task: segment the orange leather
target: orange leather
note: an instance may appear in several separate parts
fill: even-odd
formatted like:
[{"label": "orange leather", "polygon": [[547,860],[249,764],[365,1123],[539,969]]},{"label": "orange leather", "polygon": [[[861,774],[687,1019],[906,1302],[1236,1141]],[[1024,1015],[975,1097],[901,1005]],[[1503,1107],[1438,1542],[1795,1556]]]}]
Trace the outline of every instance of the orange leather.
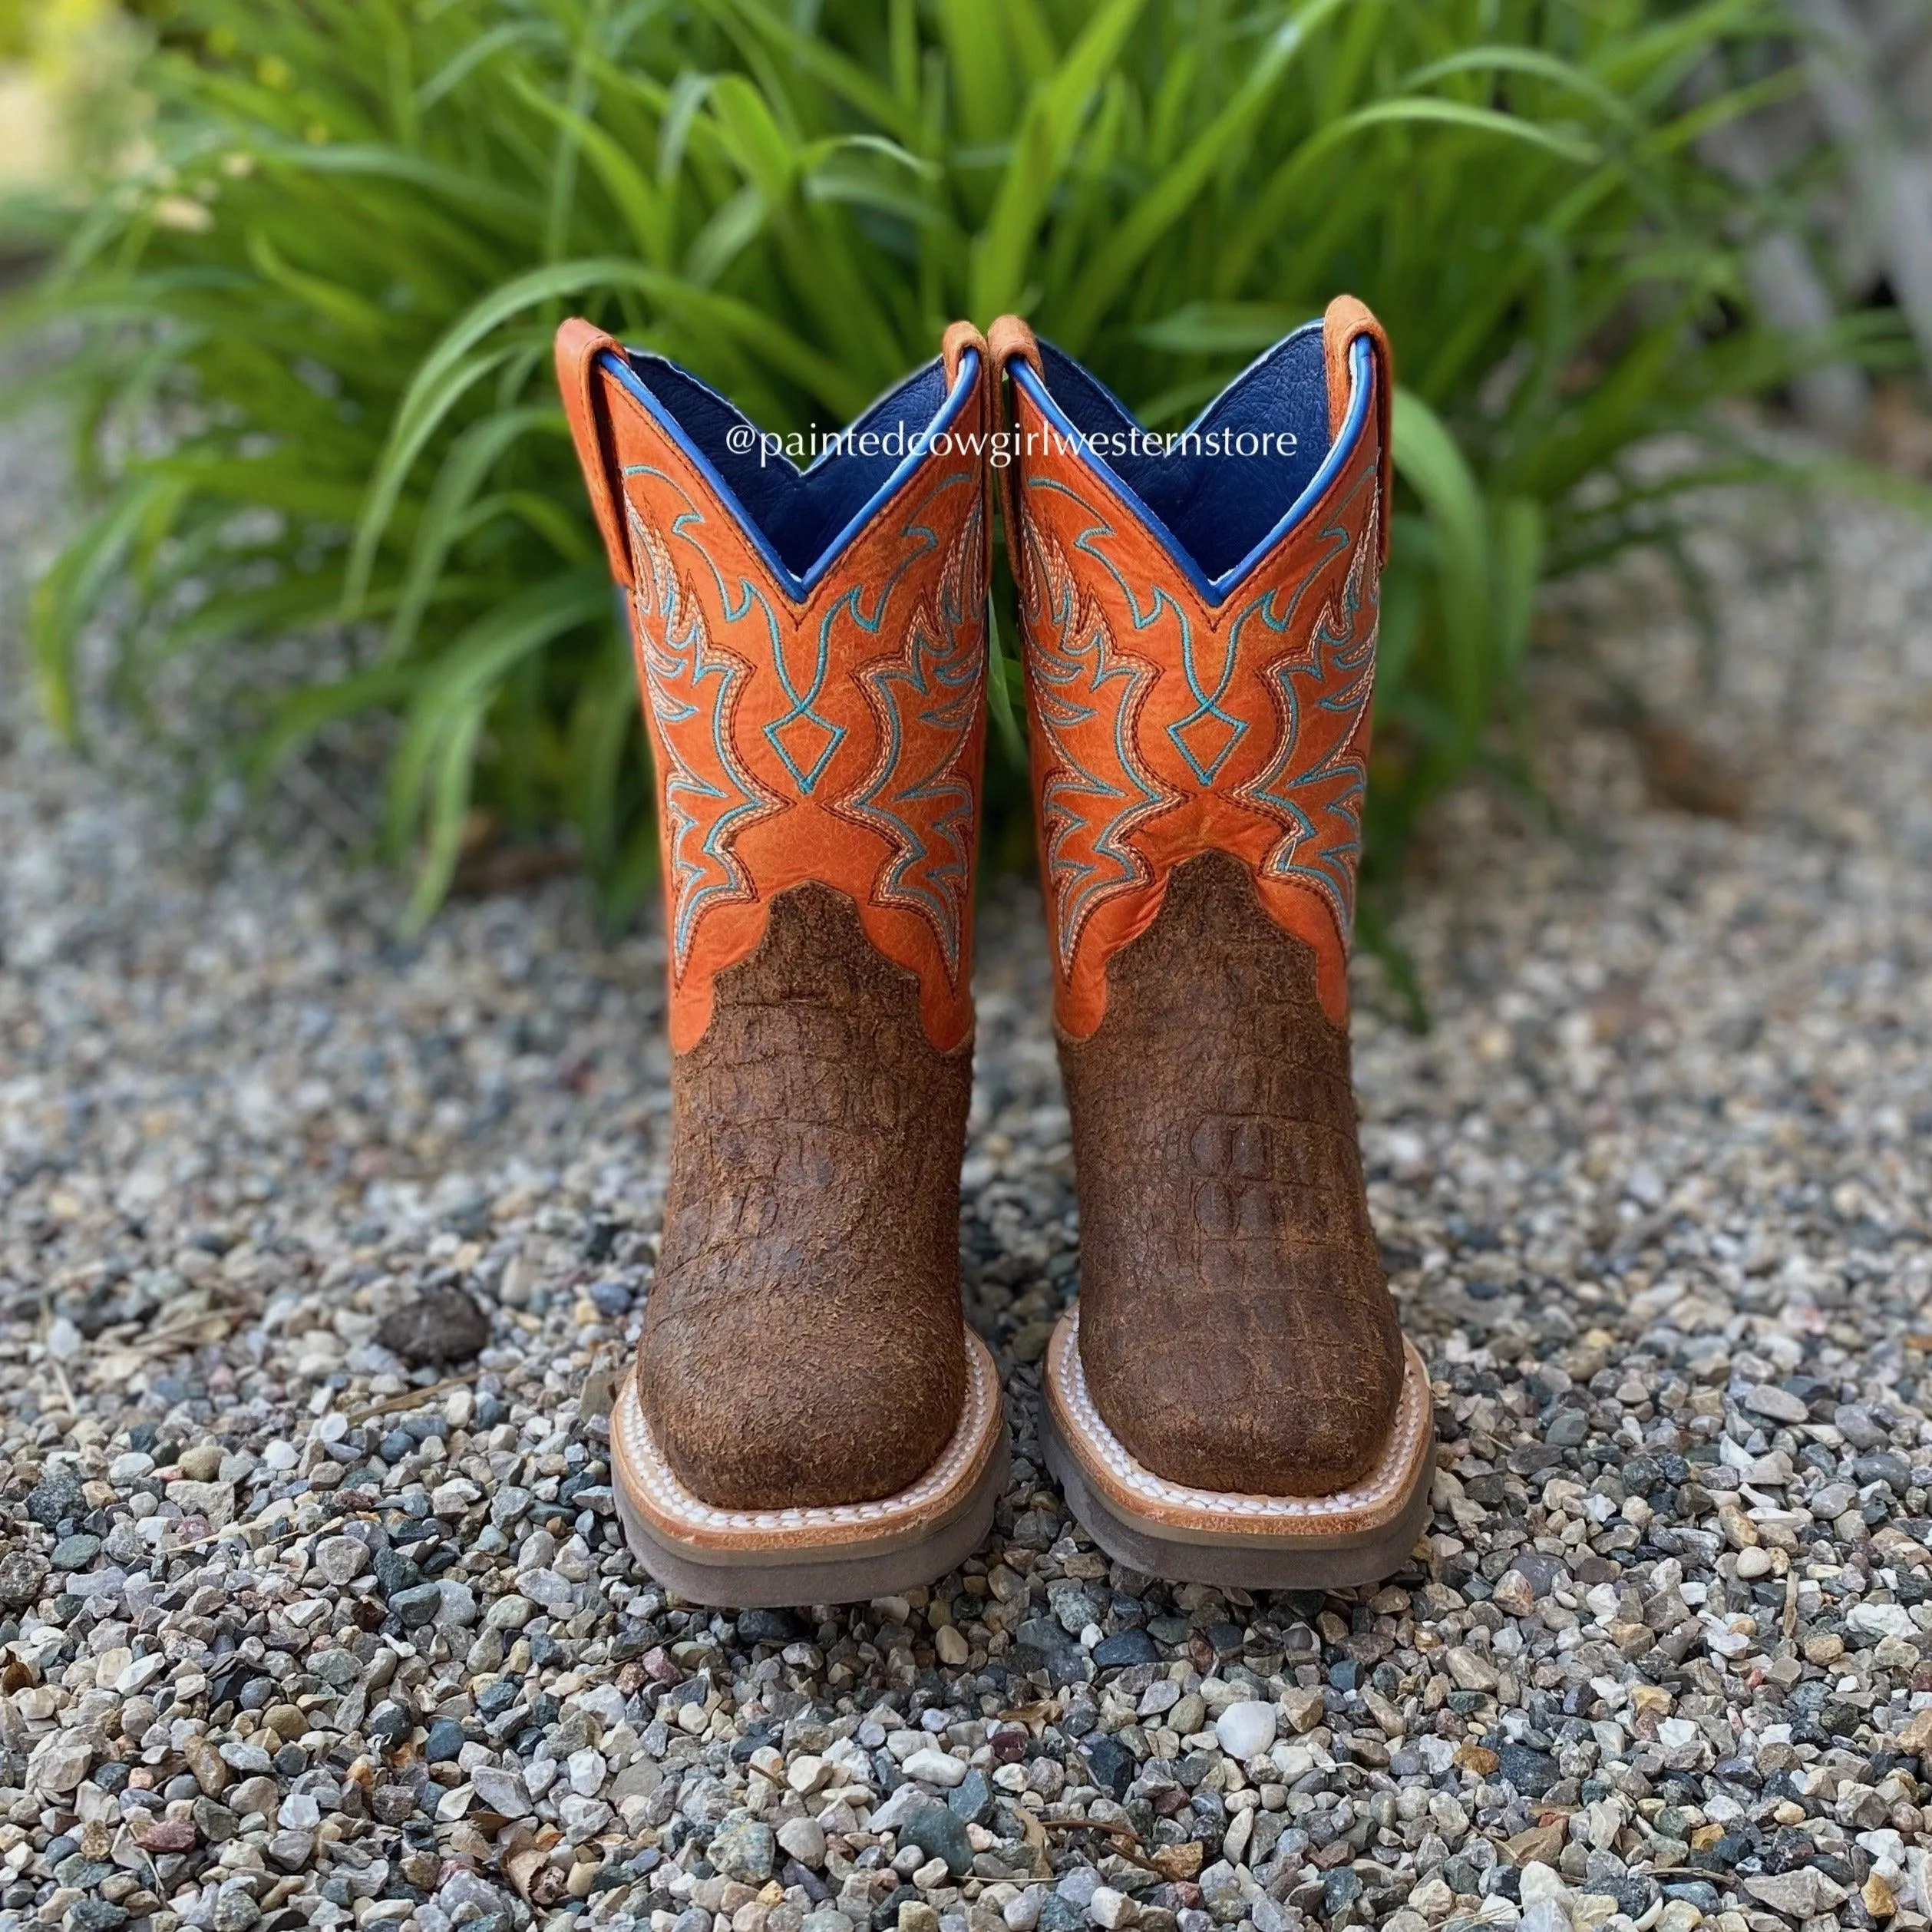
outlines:
[{"label": "orange leather", "polygon": [[555,339],[554,352],[560,391],[583,471],[594,514],[616,581],[627,589],[632,586],[629,555],[613,487],[608,448],[599,410],[598,384],[594,372],[594,358],[605,348],[622,352],[615,339],[582,319],[570,319],[560,325]]},{"label": "orange leather", "polygon": [[[1366,305],[1352,296],[1335,297],[1324,312],[1323,341],[1331,438],[1339,434],[1347,409],[1350,391],[1349,352],[1356,339],[1366,336],[1373,348],[1376,362],[1376,385],[1373,401],[1376,434],[1380,451],[1379,482],[1382,504],[1388,504],[1392,484],[1392,408],[1394,372],[1392,352],[1383,328]],[[1379,563],[1386,564],[1390,535],[1389,517],[1382,518]]]},{"label": "orange leather", "polygon": [[[987,342],[993,364],[996,388],[1016,358],[1026,362],[1038,375],[1044,372],[1034,331],[1022,317],[1009,315],[996,318],[988,331]],[[1016,491],[1019,468],[1017,456],[1009,452],[1008,462],[996,469],[1000,513],[1009,568],[1024,607],[1027,596],[1022,576],[1025,566],[1024,547],[1015,540],[1019,525]],[[1004,424],[1004,411],[996,403],[996,413]]]},{"label": "orange leather", "polygon": [[[1389,361],[1382,331],[1359,302],[1331,306],[1325,334],[1333,422],[1346,412],[1348,344],[1365,333],[1376,344],[1374,403],[1357,444],[1319,500],[1216,607],[1205,603],[1101,464],[1068,447],[1017,382],[1010,389],[1020,452],[1007,530],[1025,629],[1029,738],[1043,880],[1056,969],[1055,1016],[1068,1036],[1088,1038],[1105,1014],[1108,961],[1153,923],[1174,867],[1202,852],[1225,850],[1247,864],[1270,917],[1315,949],[1319,998],[1331,1019],[1342,1021],[1369,745],[1379,567],[1385,550]],[[1002,368],[1032,346],[1031,333],[1002,321],[991,332]]]},{"label": "orange leather", "polygon": [[774,895],[811,880],[847,893],[877,952],[918,978],[923,1028],[934,1048],[949,1052],[970,1035],[973,902],[984,736],[987,563],[985,466],[976,452],[989,421],[992,378],[983,337],[948,332],[953,367],[966,345],[980,354],[973,389],[953,428],[953,447],[931,450],[801,601],[794,600],[702,469],[627,389],[583,352],[585,324],[566,324],[559,339],[559,366],[588,365],[587,407],[572,409],[572,424],[594,504],[603,490],[621,521],[625,553],[613,566],[630,591],[632,636],[658,782],[669,956],[671,1043],[680,1054],[696,1045],[710,1021],[715,976],[758,949]]}]

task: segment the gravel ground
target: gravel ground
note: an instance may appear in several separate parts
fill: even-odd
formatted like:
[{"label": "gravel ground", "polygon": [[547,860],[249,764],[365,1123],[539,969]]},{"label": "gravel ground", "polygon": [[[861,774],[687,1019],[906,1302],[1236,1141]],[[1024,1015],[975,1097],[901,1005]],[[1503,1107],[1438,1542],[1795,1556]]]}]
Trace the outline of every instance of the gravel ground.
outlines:
[{"label": "gravel ground", "polygon": [[[1108,1564],[1072,1524],[1036,1454],[1037,1361],[1076,1270],[1065,1119],[1051,1053],[1039,922],[1025,892],[996,891],[983,946],[980,1062],[962,1237],[968,1309],[1008,1369],[1018,1455],[992,1542],[935,1589],[857,1607],[715,1615],[672,1601],[629,1558],[611,1510],[605,1416],[652,1267],[666,1112],[657,934],[601,943],[570,883],[451,907],[419,946],[396,943],[395,883],[344,867],[325,841],[184,833],[155,797],[45,743],[11,669],[0,695],[0,1927],[486,1932],[584,1922],[623,1932],[1186,1932],[1301,1926],[1746,1928],[1926,1924],[1932,1892],[1920,1831],[1931,1759],[1932,1341],[1932,556],[1911,532],[1838,516],[1828,637],[1774,533],[1712,543],[1733,580],[1721,748],[1749,775],[1743,821],[1690,817],[1651,798],[1636,746],[1554,676],[1542,695],[1557,830],[1508,799],[1472,792],[1445,811],[1402,923],[1436,1024],[1413,1034],[1372,963],[1362,966],[1359,1058],[1374,1207],[1409,1327],[1432,1363],[1442,1438],[1434,1521],[1412,1566],[1380,1590],[1263,1597],[1158,1584]],[[1632,576],[1590,613],[1619,667],[1686,704],[1693,651]],[[47,514],[18,437],[0,453],[0,555],[11,611]],[[1685,791],[1684,746],[1652,745],[1652,789]],[[414,1366],[395,1352],[441,1342],[481,1353]]]}]

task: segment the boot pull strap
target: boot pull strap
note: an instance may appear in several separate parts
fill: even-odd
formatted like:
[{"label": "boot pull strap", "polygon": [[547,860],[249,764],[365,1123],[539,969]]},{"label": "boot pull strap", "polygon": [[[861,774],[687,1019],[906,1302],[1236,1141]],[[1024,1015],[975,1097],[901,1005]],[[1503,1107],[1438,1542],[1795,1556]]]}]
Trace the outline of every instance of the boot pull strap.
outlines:
[{"label": "boot pull strap", "polygon": [[[963,358],[969,349],[977,358],[977,381],[973,401],[973,430],[979,439],[973,451],[983,472],[988,450],[987,433],[995,427],[999,401],[995,394],[998,377],[986,339],[970,322],[959,321],[949,325],[942,336],[941,358],[948,393],[957,381]],[[990,532],[982,530],[983,542],[990,546]]]},{"label": "boot pull strap", "polygon": [[942,337],[941,355],[945,380],[949,389],[957,379],[959,364],[965,352],[969,348],[978,353],[982,369],[989,373],[990,354],[987,340],[971,322],[962,321],[949,325]]},{"label": "boot pull strap", "polygon": [[989,560],[991,553],[990,509],[986,500],[985,476],[989,460],[991,433],[998,428],[998,374],[986,337],[969,322],[957,321],[947,326],[942,338],[941,355],[944,377],[949,395],[957,380],[961,362],[968,349],[974,352],[977,359],[976,389],[973,401],[973,458],[979,473],[979,498],[982,516],[980,537],[982,560]]},{"label": "boot pull strap", "polygon": [[1374,364],[1374,401],[1379,447],[1379,564],[1386,563],[1390,537],[1390,495],[1392,482],[1392,425],[1393,359],[1385,332],[1367,307],[1352,296],[1336,297],[1325,311],[1323,341],[1331,439],[1339,433],[1350,402],[1350,353],[1355,340],[1366,336],[1371,344]]},{"label": "boot pull strap", "polygon": [[559,388],[593,510],[614,579],[626,590],[634,587],[633,575],[616,493],[613,486],[614,464],[601,409],[596,358],[604,350],[623,352],[616,339],[584,319],[573,318],[562,323],[555,338],[555,356]]},{"label": "boot pull strap", "polygon": [[1015,358],[1027,361],[1036,374],[1044,378],[1043,366],[1035,334],[1023,318],[1013,315],[1004,315],[996,319],[989,332],[988,341],[991,353],[1002,374]]},{"label": "boot pull strap", "polygon": [[1019,315],[1004,315],[994,320],[988,333],[988,345],[993,362],[998,394],[994,429],[1002,435],[1012,432],[1005,464],[996,467],[1001,513],[1009,566],[1022,612],[1030,601],[1025,578],[1025,544],[1018,514],[1019,413],[1009,405],[1004,381],[1014,360],[1024,360],[1043,381],[1044,371],[1036,339],[1029,324]]}]

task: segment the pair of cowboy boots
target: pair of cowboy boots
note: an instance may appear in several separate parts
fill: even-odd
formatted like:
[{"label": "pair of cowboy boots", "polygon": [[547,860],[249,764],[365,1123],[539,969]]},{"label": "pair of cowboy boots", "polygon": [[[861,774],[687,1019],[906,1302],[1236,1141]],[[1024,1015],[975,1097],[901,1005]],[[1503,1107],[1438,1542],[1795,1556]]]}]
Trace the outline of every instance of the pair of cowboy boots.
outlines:
[{"label": "pair of cowboy boots", "polygon": [[970,1093],[973,892],[984,735],[991,478],[1003,477],[1006,537],[1023,616],[1030,751],[1082,1227],[1081,1300],[1057,1326],[1044,1363],[1042,1443],[1075,1514],[1111,1556],[1144,1573],[1250,1587],[1338,1585],[1387,1574],[1410,1551],[1426,1510],[1432,1425],[1426,1374],[1401,1335],[1369,1220],[1350,1085],[1346,983],[1387,514],[1390,365],[1374,319],[1348,299],[1259,359],[1171,448],[1147,436],[1103,385],[1015,319],[948,329],[940,357],[877,402],[832,453],[800,472],[719,395],[672,364],[572,321],[557,338],[560,385],[611,566],[626,596],[659,791],[672,1052],[673,1140],[660,1256],[636,1361],[612,1418],[614,1484],[632,1543],[658,1578],[693,1600],[738,1607],[860,1600],[932,1580],[985,1538],[1008,1464],[993,1359],[961,1317],[958,1184]]}]

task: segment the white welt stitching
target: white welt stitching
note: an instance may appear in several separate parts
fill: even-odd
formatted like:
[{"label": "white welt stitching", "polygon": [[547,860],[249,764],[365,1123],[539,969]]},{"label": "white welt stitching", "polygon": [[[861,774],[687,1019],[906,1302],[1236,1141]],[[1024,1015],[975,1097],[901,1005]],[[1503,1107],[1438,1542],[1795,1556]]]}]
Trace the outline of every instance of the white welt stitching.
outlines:
[{"label": "white welt stitching", "polygon": [[1357,1488],[1316,1497],[1283,1497],[1218,1492],[1179,1485],[1160,1477],[1138,1461],[1106,1425],[1088,1389],[1078,1346],[1078,1305],[1058,1323],[1047,1362],[1049,1379],[1065,1414],[1081,1431],[1084,1447],[1123,1488],[1149,1501],[1208,1518],[1240,1518],[1260,1522],[1330,1519],[1344,1511],[1373,1511],[1397,1501],[1405,1492],[1408,1475],[1430,1422],[1428,1388],[1405,1349],[1405,1372],[1396,1421],[1383,1459],[1372,1477]]},{"label": "white welt stitching", "polygon": [[953,1488],[978,1451],[995,1418],[999,1399],[995,1375],[984,1346],[969,1334],[966,1346],[969,1381],[959,1420],[943,1455],[915,1485],[891,1496],[860,1504],[757,1511],[722,1509],[706,1504],[687,1489],[672,1472],[655,1442],[638,1399],[635,1374],[626,1376],[613,1416],[636,1481],[655,1511],[695,1531],[817,1531],[857,1525],[882,1526],[925,1508]]}]

